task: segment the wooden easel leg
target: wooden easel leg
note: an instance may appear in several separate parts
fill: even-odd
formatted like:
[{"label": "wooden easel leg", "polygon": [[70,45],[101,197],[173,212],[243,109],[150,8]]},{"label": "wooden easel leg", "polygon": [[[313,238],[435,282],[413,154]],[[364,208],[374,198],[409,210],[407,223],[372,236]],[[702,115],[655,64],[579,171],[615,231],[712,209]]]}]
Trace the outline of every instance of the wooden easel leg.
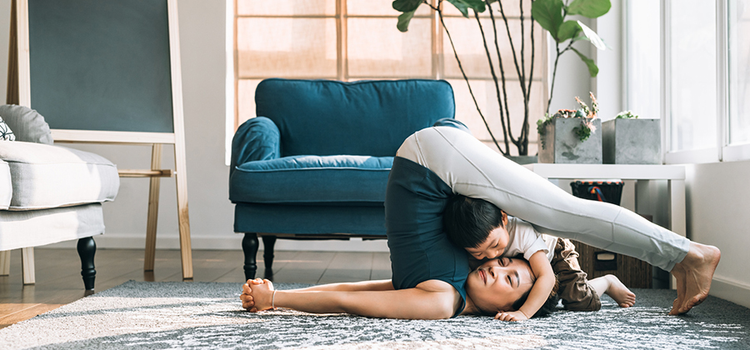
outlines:
[{"label": "wooden easel leg", "polygon": [[27,248],[22,248],[22,260],[23,282],[24,285],[28,285],[35,284],[35,277],[34,254],[34,247],[29,247]]},{"label": "wooden easel leg", "polygon": [[11,263],[10,259],[11,251],[9,250],[7,251],[0,251],[0,276],[8,276],[10,272],[10,263]]},{"label": "wooden easel leg", "polygon": [[185,153],[185,146],[183,142],[175,142],[175,149],[176,180],[177,194],[178,218],[179,227],[181,258],[183,275],[183,279],[192,279],[193,275],[191,241],[189,219],[187,187],[187,177]]},{"label": "wooden easel leg", "polygon": [[[160,177],[154,176],[150,178],[149,199],[148,206],[147,229],[144,264],[144,271],[153,271],[155,263],[155,249],[159,201],[160,185]],[[156,170],[161,169],[162,148],[162,144],[153,144],[152,149],[151,169]]]},{"label": "wooden easel leg", "polygon": [[19,104],[19,81],[18,52],[17,39],[16,0],[11,1],[11,13],[10,26],[8,66],[7,81],[6,100],[6,104]]}]

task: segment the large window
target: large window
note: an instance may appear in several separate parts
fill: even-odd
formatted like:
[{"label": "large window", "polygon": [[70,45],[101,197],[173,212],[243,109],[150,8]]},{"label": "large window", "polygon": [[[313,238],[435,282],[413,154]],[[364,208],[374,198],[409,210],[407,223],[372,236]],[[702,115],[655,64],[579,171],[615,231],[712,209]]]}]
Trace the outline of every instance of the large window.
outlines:
[{"label": "large window", "polygon": [[[435,12],[425,5],[420,6],[406,33],[399,32],[396,27],[399,12],[393,9],[391,0],[231,0],[233,4],[232,22],[234,35],[234,115],[231,122],[233,129],[246,120],[255,116],[254,91],[260,81],[268,77],[355,80],[418,78],[447,80],[454,89],[457,108],[456,118],[468,124],[475,136],[489,144],[490,137],[476,109],[455,59],[451,46]],[[495,89],[484,55],[484,50],[476,21],[462,17],[452,5],[443,1],[446,26],[450,31],[477,100],[495,135],[502,143],[502,132]],[[534,31],[535,59],[531,100],[531,127],[529,154],[537,154],[535,120],[543,116],[544,96],[544,33],[537,24]],[[508,1],[505,9],[518,51],[521,33],[521,16],[517,1]],[[498,14],[496,19],[500,34],[501,52],[506,72],[514,72],[512,51],[505,35],[505,24]],[[523,103],[511,103],[511,113],[515,135],[520,130],[523,116]],[[524,0],[524,31],[526,45],[530,45],[530,1]],[[520,88],[509,91],[509,101],[522,101]],[[491,20],[486,13],[482,16],[485,29],[491,28]],[[516,78],[509,78],[508,85],[519,85]],[[527,71],[531,65],[531,56],[525,58]]]},{"label": "large window", "polygon": [[729,55],[728,59],[729,69],[729,133],[728,145],[734,145],[750,143],[750,1],[730,1],[728,9],[728,39]]},{"label": "large window", "polygon": [[666,142],[667,152],[665,159],[669,163],[694,163],[750,159],[750,105],[746,102],[750,96],[750,7],[750,0],[719,0],[715,2],[699,0],[663,1],[662,15],[664,47],[663,81],[665,92],[663,110],[667,118]]}]

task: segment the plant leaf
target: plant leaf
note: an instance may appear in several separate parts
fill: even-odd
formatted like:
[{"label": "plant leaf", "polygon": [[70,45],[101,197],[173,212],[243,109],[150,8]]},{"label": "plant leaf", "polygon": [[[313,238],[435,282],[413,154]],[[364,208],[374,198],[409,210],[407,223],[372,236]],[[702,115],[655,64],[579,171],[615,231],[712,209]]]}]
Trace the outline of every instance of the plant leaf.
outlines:
[{"label": "plant leaf", "polygon": [[577,21],[585,37],[597,48],[601,50],[606,50],[606,45],[602,39],[591,29],[581,22]]},{"label": "plant leaf", "polygon": [[611,6],[610,0],[574,0],[567,8],[568,14],[573,15],[581,15],[585,17],[592,18],[596,18],[601,16],[605,14],[610,10]]},{"label": "plant leaf", "polygon": [[558,39],[558,35],[560,27],[563,23],[563,16],[562,12],[564,4],[563,4],[562,0],[537,0],[532,3],[532,14],[535,20],[539,23],[541,27],[547,30],[557,42],[561,42]]},{"label": "plant leaf", "polygon": [[416,11],[417,8],[422,4],[422,0],[395,0],[392,4],[393,9],[403,13]]},{"label": "plant leaf", "polygon": [[485,11],[486,10],[486,6],[484,0],[456,0],[464,3],[470,8],[479,13],[481,13]]},{"label": "plant leaf", "polygon": [[446,0],[450,3],[460,11],[464,17],[468,18],[468,10],[469,6],[462,1],[458,0]]},{"label": "plant leaf", "polygon": [[587,57],[580,52],[574,48],[570,47],[580,58],[587,66],[591,77],[596,77],[598,74],[599,69],[593,60]]},{"label": "plant leaf", "polygon": [[397,29],[402,32],[407,32],[409,24],[414,15],[416,11],[415,9],[415,11],[405,12],[398,16],[398,18]]},{"label": "plant leaf", "polygon": [[581,33],[581,28],[577,21],[570,20],[564,22],[560,27],[558,33],[558,42],[561,42],[570,39],[574,38],[580,31]]}]

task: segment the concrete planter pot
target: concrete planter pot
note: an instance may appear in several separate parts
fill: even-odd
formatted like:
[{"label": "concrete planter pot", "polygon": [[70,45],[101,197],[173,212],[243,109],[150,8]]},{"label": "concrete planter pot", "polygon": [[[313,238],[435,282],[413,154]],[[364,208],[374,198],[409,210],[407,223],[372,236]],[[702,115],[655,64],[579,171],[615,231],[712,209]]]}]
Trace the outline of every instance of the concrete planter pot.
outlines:
[{"label": "concrete planter pot", "polygon": [[613,119],[603,123],[602,131],[603,143],[603,162],[607,164],[662,164],[660,119]]},{"label": "concrete planter pot", "polygon": [[544,135],[540,136],[539,159],[539,163],[549,163],[602,164],[602,135],[600,131],[602,125],[600,119],[594,119],[593,123],[597,130],[592,133],[586,141],[580,141],[579,136],[574,132],[574,128],[581,126],[582,122],[582,118],[555,118],[544,127]]}]

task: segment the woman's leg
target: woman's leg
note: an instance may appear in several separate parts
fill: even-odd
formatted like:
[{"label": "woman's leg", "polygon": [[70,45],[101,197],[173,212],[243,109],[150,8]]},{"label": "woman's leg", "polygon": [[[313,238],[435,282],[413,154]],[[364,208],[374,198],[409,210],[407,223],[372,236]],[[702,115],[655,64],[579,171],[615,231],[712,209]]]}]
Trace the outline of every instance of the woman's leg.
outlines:
[{"label": "woman's leg", "polygon": [[[678,280],[686,262],[694,260],[702,266],[718,263],[718,256],[709,252],[702,256],[715,255],[707,263],[691,258],[688,252],[696,250],[689,240],[644,219],[631,211],[612,204],[581,199],[573,196],[541,177],[495,152],[464,131],[447,127],[435,127],[422,130],[409,137],[398,151],[397,156],[411,160],[433,171],[456,193],[489,201],[508,213],[531,223],[541,232],[564,238],[574,239],[592,246],[635,257],[674,273]],[[700,294],[707,293],[707,287],[690,287],[690,273],[685,273],[684,288],[678,287],[678,304],[680,310],[690,307],[683,295],[686,291],[698,289]]]}]

